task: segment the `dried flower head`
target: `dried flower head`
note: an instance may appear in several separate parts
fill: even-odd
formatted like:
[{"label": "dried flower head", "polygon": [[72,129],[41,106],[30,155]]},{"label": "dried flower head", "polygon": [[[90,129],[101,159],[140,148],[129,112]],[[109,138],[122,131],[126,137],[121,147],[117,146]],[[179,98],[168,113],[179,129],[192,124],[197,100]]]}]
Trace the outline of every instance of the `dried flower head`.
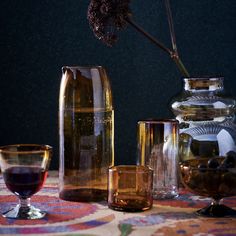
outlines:
[{"label": "dried flower head", "polygon": [[129,7],[130,0],[92,0],[89,5],[87,17],[90,25],[96,37],[104,42],[107,46],[113,46],[118,39],[117,35],[117,31],[124,29],[127,25],[126,19],[131,15],[131,11]]}]

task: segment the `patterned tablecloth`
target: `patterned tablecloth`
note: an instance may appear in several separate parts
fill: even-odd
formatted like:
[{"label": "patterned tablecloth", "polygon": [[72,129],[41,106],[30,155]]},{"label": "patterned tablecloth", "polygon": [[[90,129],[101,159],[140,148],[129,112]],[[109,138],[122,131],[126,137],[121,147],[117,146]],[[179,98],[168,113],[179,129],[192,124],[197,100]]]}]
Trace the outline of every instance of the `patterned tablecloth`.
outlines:
[{"label": "patterned tablecloth", "polygon": [[[236,235],[236,218],[205,218],[196,216],[195,210],[204,206],[209,203],[209,199],[204,199],[190,194],[186,192],[182,192],[179,198],[175,200],[170,200],[154,201],[154,205],[152,209],[141,213],[127,213],[115,211],[108,209],[106,202],[98,203],[80,203],[63,201],[58,198],[58,187],[57,189],[58,178],[56,172],[50,172],[46,184],[42,190],[32,197],[32,203],[39,208],[48,212],[47,216],[43,219],[39,220],[12,220],[6,219],[0,216],[0,235],[63,235],[94,236],[98,235],[107,236],[111,235],[114,236],[118,235],[125,236],[130,235],[141,236],[178,235]],[[17,202],[17,198],[7,190],[0,176],[0,212],[4,212]],[[232,207],[236,207],[236,197],[223,200],[225,204]]]}]

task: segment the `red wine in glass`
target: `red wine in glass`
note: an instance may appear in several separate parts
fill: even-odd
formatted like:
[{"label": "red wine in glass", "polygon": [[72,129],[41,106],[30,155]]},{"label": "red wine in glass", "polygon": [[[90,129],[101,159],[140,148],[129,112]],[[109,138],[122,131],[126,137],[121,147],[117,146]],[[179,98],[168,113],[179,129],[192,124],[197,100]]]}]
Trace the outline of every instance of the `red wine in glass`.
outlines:
[{"label": "red wine in glass", "polygon": [[9,190],[18,196],[22,198],[28,198],[40,190],[44,183],[46,179],[47,175],[47,171],[46,171],[39,167],[24,166],[20,167],[18,166],[16,167],[11,167],[7,169],[3,172],[3,177],[6,185]]},{"label": "red wine in glass", "polygon": [[0,167],[3,174],[3,178],[7,188],[18,197],[19,203],[14,207],[2,213],[2,216],[7,218],[14,219],[39,219],[43,218],[47,213],[31,205],[31,201],[30,197],[39,191],[43,186],[47,177],[47,173],[52,155],[52,147],[48,145],[34,144],[14,144],[0,147]]}]

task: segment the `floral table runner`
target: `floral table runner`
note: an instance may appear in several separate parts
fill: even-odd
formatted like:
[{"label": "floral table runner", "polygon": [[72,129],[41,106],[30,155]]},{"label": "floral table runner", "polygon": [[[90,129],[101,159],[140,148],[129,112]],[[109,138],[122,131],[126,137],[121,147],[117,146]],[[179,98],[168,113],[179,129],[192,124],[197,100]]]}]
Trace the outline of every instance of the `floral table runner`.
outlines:
[{"label": "floral table runner", "polygon": [[[139,213],[128,213],[115,211],[108,209],[106,202],[96,203],[81,203],[64,201],[58,198],[58,177],[57,172],[50,172],[46,183],[42,190],[32,197],[32,204],[48,212],[47,216],[43,219],[37,220],[10,220],[0,216],[0,235],[66,235],[89,236],[95,236],[99,235],[106,236],[113,235],[129,236],[133,235],[138,236],[185,235],[236,235],[236,218],[206,218],[200,217],[195,214],[195,210],[207,205],[211,199],[202,198],[183,191],[177,199],[173,200],[154,201],[153,209]],[[7,190],[0,176],[0,212],[4,212],[17,202],[17,198]],[[224,199],[225,204],[232,207],[236,207],[236,197]]]}]

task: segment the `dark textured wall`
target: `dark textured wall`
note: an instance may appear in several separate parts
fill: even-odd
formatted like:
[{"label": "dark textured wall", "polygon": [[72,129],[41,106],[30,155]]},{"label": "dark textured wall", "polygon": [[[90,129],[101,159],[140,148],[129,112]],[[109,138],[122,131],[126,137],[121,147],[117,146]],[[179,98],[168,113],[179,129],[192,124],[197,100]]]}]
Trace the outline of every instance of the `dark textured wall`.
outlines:
[{"label": "dark textured wall", "polygon": [[[94,37],[86,19],[88,0],[44,0],[40,1],[26,0],[0,0],[0,97],[0,145],[15,143],[46,143],[54,146],[54,154],[52,168],[58,168],[58,96],[62,65],[85,65],[89,64],[102,65],[106,68],[111,80],[113,91],[115,110],[115,143],[116,163],[134,163],[136,151],[136,124],[139,119],[154,117],[160,118],[172,116],[168,103],[172,97],[180,91],[182,83],[181,76],[175,65],[166,54],[150,43],[135,31],[129,27],[119,34],[119,43],[112,48],[108,48]],[[225,85],[228,92],[236,96],[235,60],[236,50],[235,44],[236,40],[236,0],[187,0],[171,1],[179,51],[184,62],[192,75],[223,75],[225,79]],[[133,0],[131,5],[135,20],[147,30],[170,46],[169,33],[163,0]]]}]

